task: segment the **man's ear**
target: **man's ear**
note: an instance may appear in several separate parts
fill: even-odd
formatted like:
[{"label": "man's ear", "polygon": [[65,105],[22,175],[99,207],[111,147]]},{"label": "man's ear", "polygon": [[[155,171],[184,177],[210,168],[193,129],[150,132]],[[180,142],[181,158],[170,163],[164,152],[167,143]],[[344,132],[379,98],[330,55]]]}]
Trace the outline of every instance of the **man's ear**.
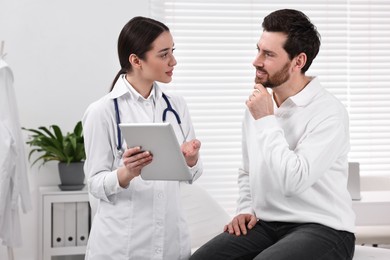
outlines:
[{"label": "man's ear", "polygon": [[141,68],[141,61],[138,57],[137,55],[133,54],[132,53],[129,57],[129,61],[133,68]]},{"label": "man's ear", "polygon": [[294,59],[295,61],[294,68],[301,70],[303,70],[301,69],[305,66],[307,59],[307,57],[305,53],[301,53],[297,55]]}]

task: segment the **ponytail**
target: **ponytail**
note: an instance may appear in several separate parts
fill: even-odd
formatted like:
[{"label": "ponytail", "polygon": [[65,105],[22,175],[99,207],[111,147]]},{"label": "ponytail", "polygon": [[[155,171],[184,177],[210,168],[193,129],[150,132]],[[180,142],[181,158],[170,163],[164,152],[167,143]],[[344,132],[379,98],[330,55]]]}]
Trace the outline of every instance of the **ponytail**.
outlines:
[{"label": "ponytail", "polygon": [[121,75],[127,72],[126,69],[122,68],[121,69],[117,74],[114,79],[111,86],[110,91],[111,92],[120,76]]}]

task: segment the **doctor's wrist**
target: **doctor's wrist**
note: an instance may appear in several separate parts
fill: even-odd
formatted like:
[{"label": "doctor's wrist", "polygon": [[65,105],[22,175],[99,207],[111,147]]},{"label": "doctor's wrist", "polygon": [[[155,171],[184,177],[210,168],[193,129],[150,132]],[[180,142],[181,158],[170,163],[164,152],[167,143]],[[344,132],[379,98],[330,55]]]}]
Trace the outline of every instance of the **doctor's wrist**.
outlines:
[{"label": "doctor's wrist", "polygon": [[126,188],[129,185],[130,181],[136,177],[136,175],[135,175],[126,168],[126,167],[123,166],[117,169],[117,176],[119,184],[122,188]]}]

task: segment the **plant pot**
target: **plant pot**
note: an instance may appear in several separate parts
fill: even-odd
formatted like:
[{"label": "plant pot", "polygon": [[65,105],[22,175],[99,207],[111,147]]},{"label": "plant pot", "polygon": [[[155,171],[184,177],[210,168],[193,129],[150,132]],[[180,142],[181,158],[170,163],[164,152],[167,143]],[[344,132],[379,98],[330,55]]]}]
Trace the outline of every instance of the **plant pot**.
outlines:
[{"label": "plant pot", "polygon": [[58,186],[62,190],[79,190],[83,189],[84,185],[84,181],[85,177],[83,169],[84,165],[84,162],[75,162],[67,164],[68,163],[63,162],[59,162],[58,166],[61,183],[62,184]]}]

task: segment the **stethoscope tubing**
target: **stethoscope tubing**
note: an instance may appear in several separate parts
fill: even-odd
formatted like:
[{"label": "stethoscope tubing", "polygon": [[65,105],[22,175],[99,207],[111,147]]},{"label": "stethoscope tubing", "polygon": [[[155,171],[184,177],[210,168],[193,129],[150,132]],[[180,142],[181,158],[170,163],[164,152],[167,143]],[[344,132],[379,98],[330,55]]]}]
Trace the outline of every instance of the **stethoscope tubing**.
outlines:
[{"label": "stethoscope tubing", "polygon": [[[181,125],[181,120],[179,114],[175,111],[171,105],[171,104],[167,97],[163,92],[162,96],[165,101],[167,105],[167,108],[163,110],[162,121],[164,122],[166,121],[166,117],[168,112],[172,112],[174,115],[176,119],[184,139],[183,142],[187,141],[186,140],[186,135],[185,135]],[[122,138],[121,131],[119,125],[121,122],[118,102],[116,97],[114,100],[114,104],[116,116],[117,132],[117,149],[119,152],[122,148]]]}]

